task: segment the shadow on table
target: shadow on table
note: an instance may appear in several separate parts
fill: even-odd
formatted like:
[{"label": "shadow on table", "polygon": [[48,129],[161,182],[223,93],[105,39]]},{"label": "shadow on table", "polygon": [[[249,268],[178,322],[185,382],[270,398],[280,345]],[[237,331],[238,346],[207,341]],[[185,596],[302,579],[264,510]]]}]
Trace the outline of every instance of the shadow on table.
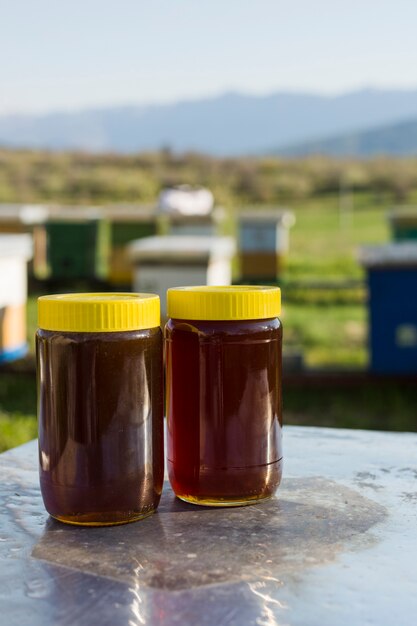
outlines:
[{"label": "shadow on table", "polygon": [[139,583],[149,587],[174,591],[211,584],[277,578],[333,560],[339,551],[370,545],[374,538],[367,531],[386,516],[383,507],[340,484],[321,478],[290,479],[283,482],[277,497],[254,506],[225,508],[198,507],[176,500],[169,487],[165,490],[157,513],[139,522],[120,526],[92,528],[68,526],[52,520],[48,521],[41,539],[33,549],[32,556],[37,559],[120,581]]}]

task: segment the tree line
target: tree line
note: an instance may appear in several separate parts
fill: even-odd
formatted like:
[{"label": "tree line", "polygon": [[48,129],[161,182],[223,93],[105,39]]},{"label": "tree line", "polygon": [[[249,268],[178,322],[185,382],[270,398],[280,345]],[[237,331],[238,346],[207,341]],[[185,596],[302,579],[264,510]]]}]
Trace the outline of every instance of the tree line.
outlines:
[{"label": "tree line", "polygon": [[406,203],[417,188],[417,158],[395,158],[381,157],[364,160],[338,159],[321,156],[292,159],[265,157],[218,158],[192,153],[177,155],[167,149],[158,152],[133,155],[68,153],[1,149],[0,154],[0,202],[43,202],[71,204],[138,203],[153,203],[162,187],[175,184],[205,185],[212,190],[218,203],[233,206],[248,204],[280,204],[328,194],[336,194],[343,190],[370,192],[379,200]]}]

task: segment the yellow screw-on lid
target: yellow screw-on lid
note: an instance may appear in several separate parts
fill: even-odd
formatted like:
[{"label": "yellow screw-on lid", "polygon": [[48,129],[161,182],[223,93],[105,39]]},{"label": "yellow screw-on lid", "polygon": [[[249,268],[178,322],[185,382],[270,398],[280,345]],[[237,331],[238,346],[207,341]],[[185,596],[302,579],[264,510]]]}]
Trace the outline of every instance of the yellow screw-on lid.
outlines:
[{"label": "yellow screw-on lid", "polygon": [[133,293],[76,293],[72,294],[49,295],[38,298],[38,324],[40,328],[46,330],[76,332],[109,332],[126,331],[153,328],[160,325],[160,301],[158,296],[153,294]]},{"label": "yellow screw-on lid", "polygon": [[167,293],[167,308],[168,316],[172,318],[190,320],[225,320],[265,319],[277,317],[281,310],[281,292],[278,287],[258,286],[197,286],[195,287],[183,287],[169,289]]}]

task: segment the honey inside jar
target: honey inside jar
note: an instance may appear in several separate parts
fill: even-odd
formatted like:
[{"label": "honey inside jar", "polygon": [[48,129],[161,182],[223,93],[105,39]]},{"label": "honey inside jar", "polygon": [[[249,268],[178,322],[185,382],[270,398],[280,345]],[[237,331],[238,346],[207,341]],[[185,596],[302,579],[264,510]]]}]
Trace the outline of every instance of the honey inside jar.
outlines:
[{"label": "honey inside jar", "polygon": [[137,520],[153,512],[158,505],[163,485],[163,399],[162,334],[158,326],[134,330],[105,332],[76,332],[39,329],[37,333],[39,442],[40,481],[42,494],[47,511],[58,520],[73,524],[90,525],[108,525]]},{"label": "honey inside jar", "polygon": [[[273,495],[280,483],[282,472],[282,453],[281,434],[282,422],[281,363],[282,325],[278,318],[225,320],[195,320],[170,317],[165,330],[167,367],[168,467],[170,480],[174,491],[178,497],[192,503],[219,506],[250,504]],[[265,307],[266,312],[278,310]],[[227,315],[220,311],[217,315]],[[207,316],[207,303],[204,310]]]}]

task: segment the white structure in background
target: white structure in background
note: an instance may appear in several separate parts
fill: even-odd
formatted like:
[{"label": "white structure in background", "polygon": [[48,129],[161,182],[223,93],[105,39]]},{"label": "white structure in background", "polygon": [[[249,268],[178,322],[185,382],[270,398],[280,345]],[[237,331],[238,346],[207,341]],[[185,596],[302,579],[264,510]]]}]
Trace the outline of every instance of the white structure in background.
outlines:
[{"label": "white structure in background", "polygon": [[30,204],[0,204],[0,234],[16,234],[27,233],[33,236],[33,267],[32,271],[36,273],[38,268],[43,267],[46,262],[46,234],[44,225],[50,213],[50,208],[44,205]]},{"label": "white structure in background", "polygon": [[166,219],[168,228],[169,235],[197,235],[199,236],[218,235],[219,227],[225,216],[225,211],[220,207],[214,208],[214,197],[210,190],[203,187],[192,187],[188,185],[182,185],[177,187],[167,188],[160,193],[158,204],[158,213]]},{"label": "white structure in background", "polygon": [[0,223],[4,229],[8,227],[15,229],[24,229],[25,226],[31,226],[44,223],[48,217],[49,213],[48,207],[43,205],[27,204],[0,204]]},{"label": "white structure in background", "polygon": [[225,213],[224,209],[220,207],[216,207],[209,215],[184,215],[176,214],[168,216],[168,230],[170,235],[184,235],[207,236],[214,236],[218,234],[220,229],[221,223],[225,217]]},{"label": "white structure in background", "polygon": [[27,263],[32,257],[32,237],[28,234],[0,234],[0,362],[13,360],[24,355],[27,349],[26,340],[26,313],[27,291]]},{"label": "white structure in background", "polygon": [[232,259],[235,252],[235,243],[231,237],[158,236],[137,240],[128,245],[128,253],[134,267],[133,290],[137,292],[150,292],[158,294],[161,299],[161,311],[162,317],[166,316],[166,292],[169,287],[201,285],[231,285],[232,273]]},{"label": "white structure in background", "polygon": [[182,185],[165,189],[160,192],[158,205],[160,213],[168,215],[199,216],[204,216],[208,215],[212,212],[214,205],[214,197],[210,190],[203,187],[196,188],[186,185]]},{"label": "white structure in background", "polygon": [[248,279],[260,279],[275,280],[280,273],[284,265],[286,257],[289,251],[289,230],[295,223],[295,214],[286,209],[269,209],[242,210],[239,217],[239,243],[242,275]]}]

